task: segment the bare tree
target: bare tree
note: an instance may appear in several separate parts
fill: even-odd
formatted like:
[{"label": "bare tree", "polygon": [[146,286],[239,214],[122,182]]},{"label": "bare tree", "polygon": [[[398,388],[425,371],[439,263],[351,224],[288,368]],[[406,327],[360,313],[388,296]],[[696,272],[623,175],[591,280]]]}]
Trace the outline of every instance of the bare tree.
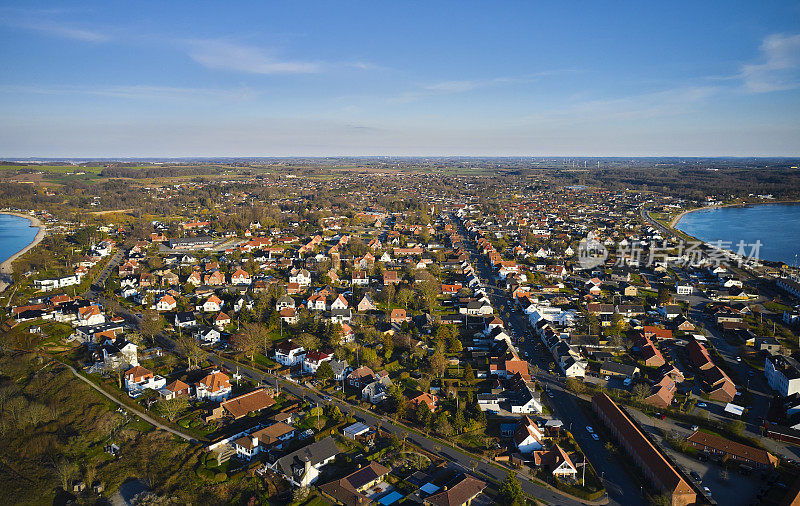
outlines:
[{"label": "bare tree", "polygon": [[56,464],[56,474],[60,481],[63,490],[67,491],[71,481],[78,471],[78,466],[72,461],[66,458],[64,458]]},{"label": "bare tree", "polygon": [[246,353],[252,362],[256,351],[260,347],[264,347],[264,342],[269,341],[267,329],[263,324],[256,322],[249,322],[244,324],[239,332],[232,337],[231,341],[231,345],[238,351]]},{"label": "bare tree", "polygon": [[170,421],[174,421],[176,419],[185,411],[188,406],[188,399],[184,396],[180,396],[170,399],[165,399],[158,402],[158,409],[160,413]]}]

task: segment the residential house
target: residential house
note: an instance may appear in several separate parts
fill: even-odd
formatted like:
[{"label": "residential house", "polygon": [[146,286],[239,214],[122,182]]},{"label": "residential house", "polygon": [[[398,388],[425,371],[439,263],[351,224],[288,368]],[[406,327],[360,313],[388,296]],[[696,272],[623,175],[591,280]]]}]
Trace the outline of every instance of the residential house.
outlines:
[{"label": "residential house", "polygon": [[371,503],[372,501],[367,494],[374,495],[369,491],[373,486],[382,481],[391,470],[387,467],[373,461],[369,465],[362,467],[350,474],[338,480],[321,485],[319,488],[324,494],[335,500],[337,504],[342,504],[348,506],[358,506]]},{"label": "residential house", "polygon": [[261,388],[253,391],[222,402],[220,406],[224,411],[226,415],[236,419],[246,416],[251,413],[260,411],[269,407],[275,404],[275,400],[268,394],[265,389]]},{"label": "residential house", "polygon": [[649,394],[644,400],[644,402],[658,408],[666,409],[671,406],[676,389],[676,385],[672,378],[668,375],[664,375],[659,382],[653,385]]},{"label": "residential house", "polygon": [[196,397],[199,399],[207,399],[211,401],[222,401],[228,398],[232,391],[232,386],[230,382],[230,377],[218,370],[212,370],[211,372],[195,384]]},{"label": "residential house", "polygon": [[368,286],[370,281],[366,271],[362,270],[356,270],[352,272],[351,283],[357,286]]},{"label": "residential house", "polygon": [[307,287],[311,285],[311,276],[310,272],[306,269],[299,269],[289,276],[289,283],[297,283],[301,287]]},{"label": "residential house", "polygon": [[125,388],[131,397],[137,397],[145,389],[159,390],[166,385],[166,379],[160,375],[155,375],[149,370],[141,366],[137,365],[126,371],[123,375]]},{"label": "residential house", "polygon": [[770,387],[783,397],[787,397],[800,392],[800,363],[792,357],[780,355],[768,355],[765,360],[765,376]]},{"label": "residential house", "polygon": [[570,480],[575,478],[578,472],[577,467],[570,457],[560,446],[556,444],[547,451],[537,451],[533,452],[535,466],[540,468],[558,478]]},{"label": "residential house", "polygon": [[531,418],[527,416],[523,416],[518,423],[513,438],[516,447],[520,452],[525,454],[540,450],[543,448],[544,435],[541,430]]},{"label": "residential house", "polygon": [[434,412],[436,408],[437,398],[435,395],[425,392],[416,392],[410,396],[409,395],[408,404],[411,409],[415,409],[421,403],[427,404],[431,412]]},{"label": "residential house", "polygon": [[159,392],[163,398],[167,400],[175,398],[181,396],[187,396],[191,394],[191,387],[187,384],[180,380],[176,380],[164,386]]},{"label": "residential house", "polygon": [[333,371],[335,381],[343,381],[352,370],[348,363],[344,360],[333,359],[329,362]]},{"label": "residential house", "polygon": [[223,302],[220,298],[215,295],[211,295],[203,304],[200,308],[205,312],[216,312],[221,311],[223,306]]},{"label": "residential house", "polygon": [[687,438],[687,442],[694,448],[711,455],[724,461],[732,461],[752,467],[763,469],[769,469],[776,468],[779,463],[778,458],[762,448],[758,448],[735,442],[714,434],[696,431]]},{"label": "residential house", "polygon": [[284,366],[294,366],[302,362],[306,354],[306,350],[301,346],[289,340],[287,340],[276,345],[274,349],[275,357],[275,361]]},{"label": "residential house", "polygon": [[258,439],[260,448],[266,450],[273,448],[278,449],[283,449],[288,441],[289,441],[296,435],[296,429],[287,423],[281,422],[276,422],[269,426],[254,432],[252,435]]},{"label": "residential house", "polygon": [[361,313],[371,311],[376,311],[377,307],[369,294],[365,294],[360,301],[357,306],[357,310]]},{"label": "residential house", "polygon": [[440,492],[429,496],[423,500],[426,506],[469,506],[474,499],[485,489],[486,483],[467,474],[462,474],[449,482]]},{"label": "residential house", "polygon": [[105,323],[105,317],[100,310],[99,306],[93,305],[83,307],[78,309],[76,324],[79,325],[99,325]]},{"label": "residential house", "polygon": [[316,482],[323,467],[334,460],[341,451],[335,443],[332,437],[329,436],[321,440],[310,444],[277,460],[270,467],[293,485],[299,487],[306,487]]},{"label": "residential house", "polygon": [[245,271],[239,267],[231,276],[231,283],[235,285],[250,285],[252,280],[250,275]]},{"label": "residential house", "polygon": [[318,369],[323,362],[330,361],[333,359],[333,355],[317,350],[311,350],[306,353],[303,359],[303,364],[302,369],[304,373],[311,374],[315,374]]},{"label": "residential house", "polygon": [[193,312],[186,312],[180,312],[176,313],[174,323],[176,327],[183,328],[189,328],[197,326],[197,322]]},{"label": "residential house", "polygon": [[400,308],[396,308],[391,311],[390,316],[390,322],[394,324],[400,324],[409,321],[410,318],[408,317],[405,309]]}]

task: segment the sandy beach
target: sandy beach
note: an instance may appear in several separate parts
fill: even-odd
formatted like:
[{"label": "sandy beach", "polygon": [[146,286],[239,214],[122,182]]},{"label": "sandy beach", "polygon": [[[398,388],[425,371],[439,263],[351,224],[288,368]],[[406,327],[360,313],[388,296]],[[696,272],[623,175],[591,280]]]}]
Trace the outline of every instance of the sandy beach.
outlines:
[{"label": "sandy beach", "polygon": [[46,228],[39,219],[34,216],[26,214],[14,212],[3,212],[0,214],[7,214],[25,218],[31,221],[31,226],[39,229],[33,241],[25,247],[0,264],[0,292],[3,292],[11,283],[11,277],[13,270],[12,263],[22,255],[40,243],[46,234]]}]

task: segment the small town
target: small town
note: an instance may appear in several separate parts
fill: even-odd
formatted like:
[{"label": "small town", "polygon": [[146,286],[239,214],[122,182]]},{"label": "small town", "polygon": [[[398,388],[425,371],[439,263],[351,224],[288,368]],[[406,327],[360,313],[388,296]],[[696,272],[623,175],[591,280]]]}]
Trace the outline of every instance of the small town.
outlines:
[{"label": "small town", "polygon": [[800,506],[800,0],[627,2],[480,1],[198,1],[4,0],[0,5],[0,404],[0,506]]},{"label": "small town", "polygon": [[[331,180],[288,174],[169,184],[139,184],[136,210],[104,210],[103,198],[93,198],[77,219],[45,211],[11,210],[37,220],[46,231],[43,243],[15,261],[12,283],[3,294],[3,428],[25,438],[65,417],[66,402],[82,402],[78,434],[51,435],[30,451],[44,457],[55,448],[69,456],[55,463],[62,494],[90,502],[112,490],[121,498],[146,495],[157,501],[179,500],[175,480],[196,484],[195,501],[234,501],[266,496],[297,504],[399,504],[462,505],[537,500],[552,504],[607,504],[611,497],[636,497],[654,504],[730,504],[736,496],[778,505],[796,488],[800,437],[800,365],[797,361],[800,287],[795,269],[705,245],[694,247],[669,223],[681,212],[730,200],[721,194],[696,200],[640,191],[614,191],[583,185],[556,186],[547,182],[473,176],[362,171]],[[43,386],[61,384],[42,401],[11,383],[20,374]]]}]

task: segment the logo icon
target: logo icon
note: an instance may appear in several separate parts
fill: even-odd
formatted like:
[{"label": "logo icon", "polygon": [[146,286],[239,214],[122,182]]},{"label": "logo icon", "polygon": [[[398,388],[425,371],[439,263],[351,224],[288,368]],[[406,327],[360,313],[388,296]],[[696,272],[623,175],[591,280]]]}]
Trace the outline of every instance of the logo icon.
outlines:
[{"label": "logo icon", "polygon": [[608,250],[598,239],[594,233],[590,232],[587,236],[579,242],[577,253],[578,259],[578,263],[581,269],[590,269],[603,264],[608,257]]}]

